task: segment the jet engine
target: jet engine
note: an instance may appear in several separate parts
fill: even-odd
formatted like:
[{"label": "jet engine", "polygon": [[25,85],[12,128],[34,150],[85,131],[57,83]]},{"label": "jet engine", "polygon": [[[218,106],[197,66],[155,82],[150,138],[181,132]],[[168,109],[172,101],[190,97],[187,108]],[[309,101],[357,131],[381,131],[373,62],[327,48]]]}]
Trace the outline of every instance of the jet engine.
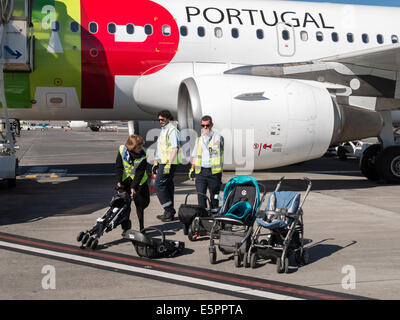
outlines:
[{"label": "jet engine", "polygon": [[329,146],[343,141],[378,136],[383,124],[379,113],[349,106],[338,105],[327,89],[315,82],[290,79],[225,74],[187,78],[181,82],[178,94],[178,120],[182,133],[194,131],[200,133],[200,121],[202,116],[209,115],[213,118],[214,127],[224,138],[224,168],[247,171],[277,167],[320,157],[325,153]]}]

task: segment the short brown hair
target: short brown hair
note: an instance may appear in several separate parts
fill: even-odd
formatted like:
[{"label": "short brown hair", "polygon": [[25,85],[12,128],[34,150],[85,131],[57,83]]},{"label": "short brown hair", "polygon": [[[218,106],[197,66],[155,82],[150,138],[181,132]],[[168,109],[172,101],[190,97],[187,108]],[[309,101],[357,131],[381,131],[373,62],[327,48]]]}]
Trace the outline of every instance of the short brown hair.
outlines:
[{"label": "short brown hair", "polygon": [[130,135],[126,141],[125,145],[126,147],[129,151],[133,151],[134,148],[138,145],[142,145],[144,144],[144,140],[140,135],[134,134],[132,135]]}]

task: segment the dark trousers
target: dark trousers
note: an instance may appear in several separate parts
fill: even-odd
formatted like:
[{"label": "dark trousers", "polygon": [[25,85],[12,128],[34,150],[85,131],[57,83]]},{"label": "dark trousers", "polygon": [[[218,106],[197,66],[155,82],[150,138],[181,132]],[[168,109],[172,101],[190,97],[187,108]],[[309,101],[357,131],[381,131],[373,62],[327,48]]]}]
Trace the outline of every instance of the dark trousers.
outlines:
[{"label": "dark trousers", "polygon": [[[206,194],[208,188],[210,195],[211,205],[211,209],[218,208],[219,203],[218,199],[214,199],[215,195],[219,194],[222,183],[222,173],[212,175],[211,168],[201,168],[201,172],[196,176],[195,183],[196,187],[196,191],[200,193]],[[198,202],[201,207],[206,208],[208,207],[206,199],[204,196],[198,195]]]},{"label": "dark trousers", "polygon": [[160,163],[157,173],[155,181],[155,187],[157,196],[165,212],[170,214],[174,214],[177,212],[174,208],[174,193],[175,191],[173,177],[174,179],[174,174],[176,169],[176,165],[171,165],[170,172],[169,174],[163,174],[163,172],[165,165]]},{"label": "dark trousers", "polygon": [[[149,188],[147,183],[145,183],[136,190],[136,194],[132,199],[135,204],[136,208],[136,213],[138,218],[139,224],[139,228],[141,231],[144,227],[144,209],[148,206],[150,201],[150,197]],[[131,185],[132,179],[128,177],[123,183],[122,181],[122,186],[126,192],[130,195],[131,191],[130,187]],[[123,228],[124,230],[124,226],[122,226]]]}]

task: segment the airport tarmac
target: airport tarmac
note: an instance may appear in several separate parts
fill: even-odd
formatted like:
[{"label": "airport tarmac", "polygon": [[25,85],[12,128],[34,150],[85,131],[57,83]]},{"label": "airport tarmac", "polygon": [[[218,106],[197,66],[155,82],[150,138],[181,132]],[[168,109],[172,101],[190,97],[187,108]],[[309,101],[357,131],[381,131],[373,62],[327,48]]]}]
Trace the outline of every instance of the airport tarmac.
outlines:
[{"label": "airport tarmac", "polygon": [[[139,258],[131,243],[121,238],[121,227],[101,237],[98,250],[80,249],[76,239],[79,232],[89,229],[105,211],[114,192],[114,165],[118,147],[126,141],[127,130],[100,132],[49,129],[45,131],[23,131],[19,140],[20,175],[15,189],[8,189],[5,181],[0,181],[0,266],[1,282],[0,299],[140,299],[169,300],[296,299],[400,299],[400,250],[398,246],[400,225],[399,186],[372,183],[360,175],[356,159],[341,161],[332,157],[325,157],[291,166],[257,172],[252,175],[271,192],[282,175],[287,179],[283,189],[297,191],[304,195],[305,185],[301,178],[307,176],[314,184],[304,206],[305,240],[311,257],[308,265],[297,267],[292,258],[288,274],[277,274],[275,264],[260,261],[257,268],[235,267],[233,259],[217,250],[217,264],[210,265],[208,253],[209,238],[190,242],[183,233],[179,220],[164,224],[155,217],[163,212],[156,195],[152,194],[150,206],[145,210],[145,226],[155,226],[166,232],[167,238],[185,242],[185,250],[182,255],[172,258],[151,259]],[[194,182],[188,181],[186,168],[181,168],[176,176],[175,208],[182,204],[187,193],[195,191]],[[131,215],[133,230],[138,226],[134,206]],[[223,176],[224,183],[234,176],[234,172],[225,172]]]}]

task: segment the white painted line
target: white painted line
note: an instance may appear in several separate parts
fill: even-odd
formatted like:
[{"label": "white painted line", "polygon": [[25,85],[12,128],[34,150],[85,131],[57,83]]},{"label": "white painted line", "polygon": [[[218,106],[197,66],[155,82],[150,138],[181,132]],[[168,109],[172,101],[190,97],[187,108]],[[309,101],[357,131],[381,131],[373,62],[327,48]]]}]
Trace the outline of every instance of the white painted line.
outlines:
[{"label": "white painted line", "polygon": [[119,270],[122,270],[149,275],[161,278],[171,279],[183,282],[219,289],[250,295],[257,297],[279,300],[302,300],[302,299],[279,294],[233,285],[221,283],[214,281],[205,280],[197,278],[179,275],[144,268],[140,268],[128,265],[90,258],[71,254],[64,253],[43,249],[0,241],[0,246],[12,248],[25,251],[34,252],[40,254],[57,257],[80,262],[89,263],[95,265],[103,266]]}]

